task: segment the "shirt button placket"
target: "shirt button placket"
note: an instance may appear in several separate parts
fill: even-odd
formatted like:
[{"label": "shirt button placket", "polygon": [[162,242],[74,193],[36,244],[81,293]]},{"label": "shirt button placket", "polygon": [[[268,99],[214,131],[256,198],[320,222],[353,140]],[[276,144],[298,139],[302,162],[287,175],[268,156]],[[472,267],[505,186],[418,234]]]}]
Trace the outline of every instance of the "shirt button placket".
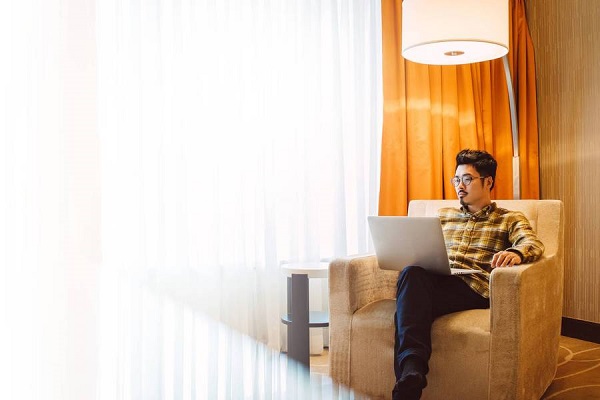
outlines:
[{"label": "shirt button placket", "polygon": [[[463,232],[461,243],[459,250],[460,254],[466,255],[469,245],[471,239],[471,235],[465,235]],[[473,230],[474,224],[474,217],[467,219],[467,221],[464,233],[465,232],[469,232],[469,233]]]}]

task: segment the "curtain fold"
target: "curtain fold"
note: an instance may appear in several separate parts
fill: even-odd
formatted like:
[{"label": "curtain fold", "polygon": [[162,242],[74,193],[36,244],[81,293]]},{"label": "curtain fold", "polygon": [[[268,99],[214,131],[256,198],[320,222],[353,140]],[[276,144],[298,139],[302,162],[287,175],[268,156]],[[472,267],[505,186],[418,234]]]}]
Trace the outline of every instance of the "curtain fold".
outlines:
[{"label": "curtain fold", "polygon": [[[434,66],[417,64],[403,59],[401,51],[402,0],[382,0],[382,22],[384,115],[382,145],[382,161],[379,215],[405,215],[410,199],[430,199],[455,198],[455,191],[448,181],[454,174],[456,153],[464,148],[488,150],[497,160],[499,165],[493,196],[497,198],[512,198],[512,140],[508,94],[501,59],[474,64],[453,66]],[[534,55],[525,15],[523,0],[510,0],[510,45],[509,58],[518,112],[522,198],[539,198],[539,167]]]}]

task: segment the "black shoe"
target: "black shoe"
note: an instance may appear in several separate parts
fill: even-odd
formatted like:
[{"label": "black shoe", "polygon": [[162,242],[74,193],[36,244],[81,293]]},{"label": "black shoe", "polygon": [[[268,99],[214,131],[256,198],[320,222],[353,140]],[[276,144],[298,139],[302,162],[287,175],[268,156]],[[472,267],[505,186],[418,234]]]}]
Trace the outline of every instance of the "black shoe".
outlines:
[{"label": "black shoe", "polygon": [[392,393],[392,400],[416,400],[420,399],[423,389],[426,387],[427,383],[426,377],[419,373],[413,372],[415,373],[408,373],[395,383]]}]

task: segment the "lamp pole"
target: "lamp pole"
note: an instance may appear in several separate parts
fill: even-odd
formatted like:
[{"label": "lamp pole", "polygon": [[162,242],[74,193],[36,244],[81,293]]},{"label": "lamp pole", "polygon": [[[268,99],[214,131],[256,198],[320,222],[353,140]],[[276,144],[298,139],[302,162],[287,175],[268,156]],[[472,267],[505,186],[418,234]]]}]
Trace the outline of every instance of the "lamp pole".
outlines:
[{"label": "lamp pole", "polygon": [[521,195],[520,190],[520,168],[519,145],[519,137],[516,105],[512,80],[508,61],[507,54],[502,57],[509,99],[510,116],[512,136],[513,152],[513,199],[520,199]]}]

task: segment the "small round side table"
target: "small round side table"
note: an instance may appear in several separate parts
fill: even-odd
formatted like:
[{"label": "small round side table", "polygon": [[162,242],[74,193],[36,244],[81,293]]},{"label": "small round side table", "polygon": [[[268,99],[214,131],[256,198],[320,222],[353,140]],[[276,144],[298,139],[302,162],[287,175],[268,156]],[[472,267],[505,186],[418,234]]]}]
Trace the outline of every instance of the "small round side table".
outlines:
[{"label": "small round side table", "polygon": [[287,278],[287,314],[281,317],[282,322],[288,326],[287,334],[288,338],[288,356],[303,364],[308,367],[310,363],[310,353],[309,328],[322,327],[329,327],[329,317],[327,312],[309,312],[309,278],[328,278],[329,263],[325,262],[309,262],[305,263],[285,263],[281,265],[282,273],[286,274]]}]

